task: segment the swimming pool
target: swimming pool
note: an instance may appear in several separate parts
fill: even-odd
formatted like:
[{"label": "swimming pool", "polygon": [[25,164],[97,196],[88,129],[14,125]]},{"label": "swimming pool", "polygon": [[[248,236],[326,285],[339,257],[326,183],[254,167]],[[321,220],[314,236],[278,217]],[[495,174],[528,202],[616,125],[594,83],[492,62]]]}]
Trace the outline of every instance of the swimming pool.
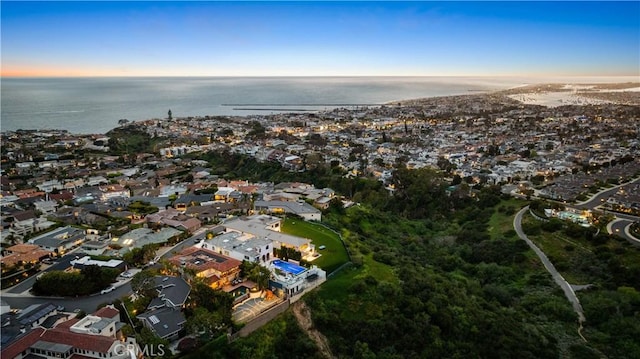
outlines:
[{"label": "swimming pool", "polygon": [[303,272],[306,271],[306,268],[300,266],[292,263],[283,261],[278,259],[276,259],[271,262],[276,268],[288,273],[295,275],[298,275]]},{"label": "swimming pool", "polygon": [[241,296],[247,293],[249,289],[249,288],[243,285],[242,285],[229,292],[234,298]]}]

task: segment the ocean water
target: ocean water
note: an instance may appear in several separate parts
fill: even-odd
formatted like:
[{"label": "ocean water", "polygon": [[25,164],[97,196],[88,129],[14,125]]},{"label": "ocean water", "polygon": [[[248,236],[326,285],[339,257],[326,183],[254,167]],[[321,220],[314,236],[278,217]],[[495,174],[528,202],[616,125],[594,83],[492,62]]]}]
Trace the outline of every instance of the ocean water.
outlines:
[{"label": "ocean water", "polygon": [[125,119],[132,121],[166,117],[170,108],[174,117],[213,115],[234,115],[267,114],[283,112],[317,111],[352,105],[373,105],[408,99],[449,95],[467,94],[508,88],[524,84],[526,80],[513,78],[411,77],[273,77],[248,78],[234,77],[168,78],[2,78],[1,83],[1,106],[0,131],[7,131],[21,129],[64,129],[76,134],[104,133],[117,126],[118,120]]}]

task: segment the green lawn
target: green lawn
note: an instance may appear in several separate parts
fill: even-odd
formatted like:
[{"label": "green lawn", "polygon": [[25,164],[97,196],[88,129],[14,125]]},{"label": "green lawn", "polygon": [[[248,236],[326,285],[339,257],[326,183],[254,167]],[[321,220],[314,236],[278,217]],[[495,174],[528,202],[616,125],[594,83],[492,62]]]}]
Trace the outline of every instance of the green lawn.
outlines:
[{"label": "green lawn", "polygon": [[348,294],[347,290],[353,283],[357,276],[362,275],[362,269],[351,266],[345,268],[339,272],[329,280],[322,284],[318,291],[319,296],[328,300],[345,301]]},{"label": "green lawn", "polygon": [[503,200],[496,208],[502,207],[507,208],[513,211],[513,213],[504,211],[499,211],[497,208],[489,221],[489,226],[488,230],[492,239],[497,239],[501,237],[505,237],[505,233],[510,230],[513,230],[513,220],[516,212],[527,203],[525,201],[513,198],[508,200]]},{"label": "green lawn", "polygon": [[[293,235],[310,239],[315,246],[317,251],[321,256],[311,262],[329,273],[336,269],[343,264],[349,261],[347,252],[338,235],[334,232],[317,223],[308,222],[298,219],[287,218],[283,221],[282,232]],[[322,250],[317,249],[322,245],[327,247]]]},{"label": "green lawn", "polygon": [[392,267],[386,264],[378,262],[373,259],[373,254],[367,254],[363,259],[364,268],[363,272],[360,276],[364,278],[366,275],[370,275],[380,281],[386,281],[392,283],[398,283],[398,280],[394,272]]},{"label": "green lawn", "polygon": [[[591,272],[577,266],[581,258],[590,258],[594,259],[593,266],[601,265],[607,261],[607,259],[597,259],[600,252],[607,251],[623,266],[630,267],[636,267],[640,261],[640,251],[630,245],[623,240],[612,238],[605,243],[600,245],[596,245],[585,238],[572,238],[568,236],[562,231],[558,231],[551,233],[543,231],[537,235],[527,235],[549,258],[559,271],[570,284],[577,284],[598,283],[602,278],[593,275]],[[523,217],[523,222],[536,222],[529,213]]]}]

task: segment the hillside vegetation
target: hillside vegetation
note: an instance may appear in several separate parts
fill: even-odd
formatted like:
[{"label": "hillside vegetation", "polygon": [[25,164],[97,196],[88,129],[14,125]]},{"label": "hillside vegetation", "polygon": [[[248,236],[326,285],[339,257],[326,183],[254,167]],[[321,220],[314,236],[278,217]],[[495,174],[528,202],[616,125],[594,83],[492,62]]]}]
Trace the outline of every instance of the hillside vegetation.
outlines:
[{"label": "hillside vegetation", "polygon": [[[503,197],[497,187],[447,189],[449,185],[439,173],[428,169],[396,171],[393,178],[395,193],[391,196],[377,181],[365,179],[345,179],[333,168],[317,168],[314,175],[287,173],[243,159],[225,165],[227,171],[239,174],[251,173],[263,180],[281,179],[306,180],[319,187],[330,186],[361,203],[346,210],[333,207],[324,216],[323,222],[340,232],[351,254],[353,265],[340,271],[317,290],[304,297],[315,328],[328,339],[332,352],[336,357],[371,358],[459,358],[476,357],[559,358],[640,357],[638,318],[640,310],[640,283],[609,280],[606,289],[584,295],[587,318],[584,342],[577,333],[577,317],[571,306],[532,251],[516,235],[512,228],[513,213],[527,203]],[[275,358],[302,358],[318,356],[318,349],[296,324],[292,316],[287,313],[245,339],[228,344],[222,340],[196,353],[200,357]],[[617,325],[624,325],[623,337],[611,340],[619,329]],[[602,308],[613,317],[598,315],[597,308]]]}]

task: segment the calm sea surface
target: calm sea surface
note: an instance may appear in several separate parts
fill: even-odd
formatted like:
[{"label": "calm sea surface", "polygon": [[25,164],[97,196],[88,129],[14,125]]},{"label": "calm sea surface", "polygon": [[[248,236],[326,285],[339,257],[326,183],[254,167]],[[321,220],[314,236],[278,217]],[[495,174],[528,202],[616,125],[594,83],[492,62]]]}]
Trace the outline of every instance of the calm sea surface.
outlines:
[{"label": "calm sea surface", "polygon": [[1,83],[1,114],[0,131],[23,129],[65,129],[73,133],[104,133],[117,126],[118,119],[127,119],[131,121],[166,117],[170,108],[174,117],[209,115],[235,115],[268,114],[280,112],[315,111],[350,105],[380,104],[405,99],[462,94],[501,89],[517,86],[523,83],[523,79],[507,78],[492,80],[487,78],[435,77],[279,77],[264,78],[213,77],[189,78],[2,78]]}]

